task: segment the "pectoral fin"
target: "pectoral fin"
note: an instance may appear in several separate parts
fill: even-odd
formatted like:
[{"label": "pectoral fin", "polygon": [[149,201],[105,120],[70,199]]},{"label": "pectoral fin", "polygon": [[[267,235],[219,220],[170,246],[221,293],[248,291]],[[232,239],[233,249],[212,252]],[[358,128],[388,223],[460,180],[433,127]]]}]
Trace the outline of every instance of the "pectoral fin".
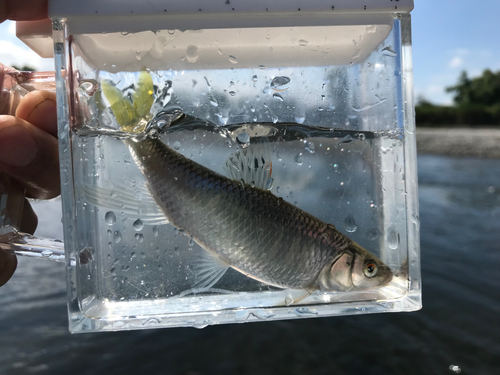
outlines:
[{"label": "pectoral fin", "polygon": [[136,186],[135,191],[124,184],[111,183],[109,187],[105,188],[84,184],[82,190],[85,200],[89,203],[100,207],[104,207],[117,212],[122,212],[127,216],[133,218],[140,218],[143,223],[151,225],[157,225],[168,224],[169,222],[164,213],[156,203],[145,185]]}]

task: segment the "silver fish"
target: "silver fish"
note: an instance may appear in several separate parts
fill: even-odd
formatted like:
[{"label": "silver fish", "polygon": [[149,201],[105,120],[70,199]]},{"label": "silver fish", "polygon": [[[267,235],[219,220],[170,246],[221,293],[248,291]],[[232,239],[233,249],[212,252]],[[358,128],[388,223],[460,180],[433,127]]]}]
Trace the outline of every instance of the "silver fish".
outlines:
[{"label": "silver fish", "polygon": [[391,269],[375,256],[337,230],[334,225],[326,223],[276,196],[269,191],[219,174],[185,157],[155,137],[141,140],[124,140],[143,174],[151,194],[172,225],[182,230],[211,255],[227,266],[232,268],[253,279],[282,288],[328,291],[364,290],[386,285],[393,277]]}]

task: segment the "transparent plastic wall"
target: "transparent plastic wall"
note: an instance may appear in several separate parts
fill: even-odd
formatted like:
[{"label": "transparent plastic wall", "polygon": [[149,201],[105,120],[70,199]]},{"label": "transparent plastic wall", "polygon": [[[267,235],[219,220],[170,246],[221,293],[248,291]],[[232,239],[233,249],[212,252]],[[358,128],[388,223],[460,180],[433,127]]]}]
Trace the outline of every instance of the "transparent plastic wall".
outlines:
[{"label": "transparent plastic wall", "polygon": [[[396,14],[388,24],[245,29],[169,30],[70,35],[63,21],[54,21],[55,58],[57,66],[61,165],[64,213],[66,220],[65,239],[68,269],[70,328],[73,332],[179,326],[202,327],[211,324],[396,311],[411,311],[420,308],[420,283],[416,163],[412,91],[410,16]],[[141,121],[153,121],[158,113],[179,110],[197,121],[180,124],[160,134],[160,140],[181,154],[219,174],[228,175],[224,168],[228,158],[256,138],[269,140],[272,165],[271,193],[330,224],[388,264],[394,276],[389,283],[378,288],[329,292],[282,289],[248,277],[230,268],[216,284],[198,289],[197,272],[206,257],[206,251],[181,229],[167,223],[154,207],[144,177],[125,142],[111,102],[102,89],[104,82],[116,88],[133,104],[145,71],[153,83],[151,108]]]}]

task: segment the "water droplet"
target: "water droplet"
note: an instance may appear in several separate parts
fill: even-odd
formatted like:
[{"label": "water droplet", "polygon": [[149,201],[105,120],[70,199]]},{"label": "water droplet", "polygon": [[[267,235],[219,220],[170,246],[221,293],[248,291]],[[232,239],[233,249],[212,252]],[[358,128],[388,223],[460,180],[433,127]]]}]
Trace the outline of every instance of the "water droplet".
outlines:
[{"label": "water droplet", "polygon": [[119,231],[115,231],[114,234],[113,240],[116,244],[117,243],[121,242],[122,238],[122,236],[120,232]]},{"label": "water droplet", "polygon": [[252,77],[252,81],[254,82],[257,82],[258,78],[257,75],[253,75]]},{"label": "water droplet", "polygon": [[211,105],[215,107],[218,107],[218,103],[215,98],[211,97],[210,98],[209,100]]},{"label": "water droplet", "polygon": [[280,94],[276,93],[274,93],[273,96],[273,98],[279,100],[279,101],[283,101],[284,100],[282,96]]},{"label": "water droplet", "polygon": [[154,237],[158,237],[159,235],[159,230],[158,226],[153,226],[152,231],[153,229],[153,235]]},{"label": "water droplet", "polygon": [[310,43],[306,40],[302,39],[301,38],[298,42],[299,45],[303,47],[308,45]]},{"label": "water droplet", "polygon": [[411,215],[411,220],[415,225],[418,232],[420,228],[420,223],[419,216],[414,213],[412,214]]},{"label": "water droplet", "polygon": [[386,56],[394,57],[398,54],[391,48],[393,47],[389,46],[382,49],[382,53]]},{"label": "water droplet", "polygon": [[303,124],[305,120],[305,116],[296,116],[295,118],[295,122],[299,124]]},{"label": "water droplet", "polygon": [[275,90],[276,91],[283,91],[287,90],[290,86],[291,84],[291,80],[289,77],[283,76],[278,76],[273,79],[270,84],[271,89]]},{"label": "water droplet", "polygon": [[240,311],[236,311],[234,315],[235,320],[240,321],[242,321],[247,319],[250,317],[250,313],[248,311],[244,310],[238,310]]},{"label": "water droplet", "polygon": [[250,141],[250,136],[246,133],[241,133],[237,135],[236,139],[238,143],[243,147],[241,148],[245,148],[249,145]]},{"label": "water droplet", "polygon": [[116,216],[113,211],[107,211],[105,215],[105,220],[108,225],[113,225],[116,221]]},{"label": "water droplet", "polygon": [[351,214],[349,214],[344,220],[344,227],[347,232],[352,233],[356,231],[358,227],[353,215]]},{"label": "water droplet", "polygon": [[159,318],[150,318],[144,322],[143,325],[144,326],[156,326],[161,323],[161,319]]},{"label": "water droplet", "polygon": [[266,66],[264,65],[259,65],[258,68],[262,70],[265,70],[266,68]]},{"label": "water droplet", "polygon": [[181,145],[179,141],[175,141],[173,145],[173,147],[175,150],[179,150],[181,147]]},{"label": "water droplet", "polygon": [[449,367],[449,369],[455,373],[459,374],[460,372],[461,374],[461,368],[457,365],[453,365],[452,363]]},{"label": "water droplet", "polygon": [[380,237],[380,232],[375,228],[373,228],[368,231],[367,236],[368,240],[374,240]]},{"label": "water droplet", "polygon": [[157,139],[159,137],[159,133],[158,129],[154,128],[152,128],[147,134],[149,138],[153,139]]},{"label": "water droplet", "polygon": [[233,64],[237,64],[238,62],[237,58],[235,56],[231,55],[228,56],[229,61]]},{"label": "water droplet", "polygon": [[306,316],[317,315],[318,313],[318,312],[305,307],[300,307],[294,310],[296,316]]},{"label": "water droplet", "polygon": [[122,31],[121,34],[122,36],[126,36],[129,35],[129,32]]},{"label": "water droplet", "polygon": [[301,165],[303,164],[303,158],[302,153],[298,153],[294,158],[294,160],[296,164]]},{"label": "water droplet", "polygon": [[186,58],[189,63],[195,63],[198,59],[199,58],[198,47],[194,45],[189,45],[186,50]]},{"label": "water droplet", "polygon": [[142,58],[141,53],[140,51],[136,51],[136,59],[140,61]]},{"label": "water droplet", "polygon": [[137,219],[133,224],[134,229],[137,231],[139,231],[143,229],[144,225],[141,219]]},{"label": "water droplet", "polygon": [[338,146],[342,145],[344,143],[348,143],[352,142],[353,139],[351,135],[349,134],[345,136],[344,136],[337,145]]},{"label": "water droplet", "polygon": [[89,97],[93,96],[98,89],[99,87],[97,81],[93,80],[82,80],[79,85],[79,88],[84,95]]},{"label": "water droplet", "polygon": [[272,121],[273,123],[277,123],[279,119],[278,116],[273,115],[272,117]]},{"label": "water droplet", "polygon": [[310,153],[315,153],[315,144],[312,142],[307,142],[305,147],[305,151],[306,150]]},{"label": "water droplet", "polygon": [[168,30],[168,34],[170,35],[174,35],[175,34],[175,30],[171,29],[173,30]]},{"label": "water droplet", "polygon": [[234,91],[229,91],[229,95],[231,96],[235,96],[236,94],[236,92]]},{"label": "water droplet", "polygon": [[359,133],[358,135],[358,139],[360,140],[364,140],[366,139],[366,135],[363,133]]},{"label": "water droplet", "polygon": [[271,190],[273,186],[274,180],[274,178],[270,176],[269,176],[267,181],[266,184],[266,190]]},{"label": "water droplet", "polygon": [[142,242],[143,242],[144,238],[143,234],[141,233],[136,233],[135,236],[134,236],[137,241]]},{"label": "water droplet", "polygon": [[389,228],[387,235],[387,243],[390,249],[397,249],[400,243],[400,237],[398,232],[393,228]]}]

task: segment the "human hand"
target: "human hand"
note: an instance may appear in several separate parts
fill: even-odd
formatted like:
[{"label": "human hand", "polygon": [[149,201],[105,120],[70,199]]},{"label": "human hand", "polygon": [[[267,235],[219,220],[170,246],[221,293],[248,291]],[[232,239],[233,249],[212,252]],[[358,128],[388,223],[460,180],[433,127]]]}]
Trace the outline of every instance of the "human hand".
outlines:
[{"label": "human hand", "polygon": [[[60,194],[59,164],[57,141],[57,123],[55,93],[44,91],[35,91],[27,94],[18,105],[15,116],[5,115],[0,115],[0,171],[7,174],[21,184],[26,190],[26,196],[39,199],[50,199]],[[17,265],[17,259],[15,255],[8,254],[0,249],[0,286],[6,283],[14,272]],[[22,232],[33,233],[37,224],[37,218],[28,201],[25,201],[20,228]]]},{"label": "human hand", "polygon": [[[26,188],[26,196],[45,200],[56,196],[60,193],[57,141],[56,137],[57,131],[55,94],[41,91],[29,93],[20,103],[14,116],[3,115],[0,111],[0,172],[8,174]],[[38,20],[47,18],[47,0],[1,0],[0,5],[0,23],[8,19],[13,20]],[[17,257],[0,249],[0,286],[4,285],[12,276],[17,266]],[[27,200],[24,205],[20,230],[29,233],[33,233],[37,225],[37,218]]]}]

